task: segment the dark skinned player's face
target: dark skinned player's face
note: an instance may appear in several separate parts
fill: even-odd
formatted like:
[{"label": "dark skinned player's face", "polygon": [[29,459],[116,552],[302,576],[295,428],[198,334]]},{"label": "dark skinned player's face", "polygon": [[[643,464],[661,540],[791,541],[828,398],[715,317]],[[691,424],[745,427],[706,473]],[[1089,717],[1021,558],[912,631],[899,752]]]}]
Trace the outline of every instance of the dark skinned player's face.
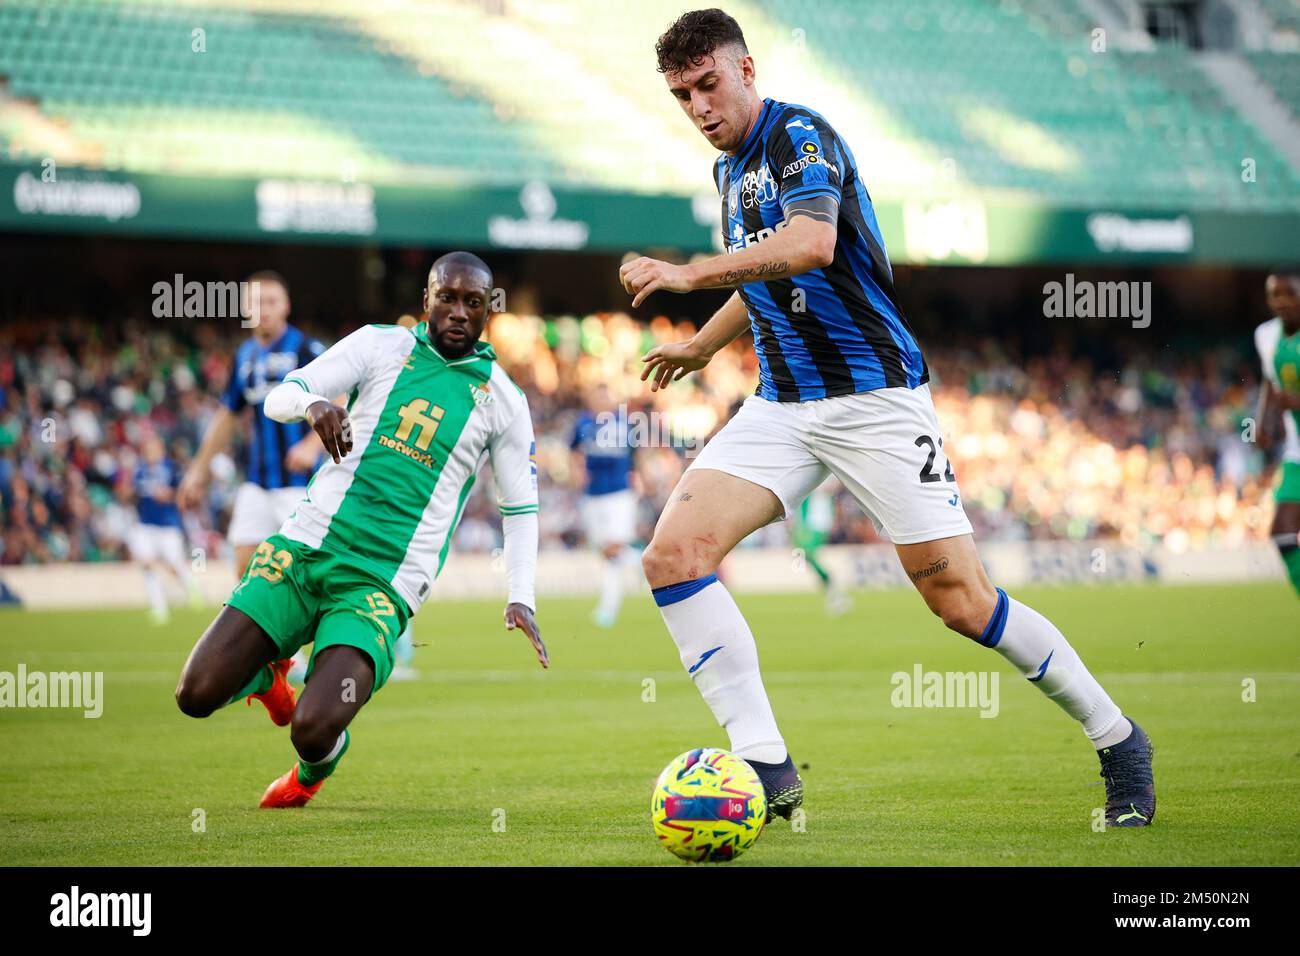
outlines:
[{"label": "dark skinned player's face", "polygon": [[425,294],[424,306],[429,316],[430,333],[435,347],[447,358],[460,358],[472,351],[483,332],[488,314],[491,295],[490,278],[479,269],[451,266],[437,270],[430,278]]},{"label": "dark skinned player's face", "polygon": [[1286,330],[1291,333],[1300,328],[1300,280],[1271,274],[1266,281],[1266,298],[1269,309],[1281,319]]}]

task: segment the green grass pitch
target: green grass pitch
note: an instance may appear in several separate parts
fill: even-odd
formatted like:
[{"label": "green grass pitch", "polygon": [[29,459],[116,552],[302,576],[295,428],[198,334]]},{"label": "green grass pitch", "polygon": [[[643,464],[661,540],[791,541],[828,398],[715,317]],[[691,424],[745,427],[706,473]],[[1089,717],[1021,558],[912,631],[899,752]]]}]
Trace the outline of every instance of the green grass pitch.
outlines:
[{"label": "green grass pitch", "polygon": [[[0,670],[105,671],[104,714],[95,721],[70,710],[0,709],[0,865],[479,864],[682,865],[657,845],[648,820],[649,791],[659,770],[679,751],[727,742],[685,674],[653,604],[637,595],[610,632],[587,625],[588,601],[545,600],[540,617],[554,664],[543,673],[523,636],[503,631],[499,603],[434,603],[416,618],[418,681],[391,684],[369,703],[353,727],[352,750],[310,807],[299,811],[258,811],[262,789],[293,762],[286,729],[273,727],[262,708],[236,704],[202,721],[182,717],[171,698],[178,671],[212,611],[186,611],[164,628],[151,627],[142,611],[0,613]],[[829,620],[815,596],[740,596],[758,639],[770,696],[807,786],[804,831],[777,820],[735,865],[1300,865],[1300,604],[1284,584],[1243,586],[1022,589],[1015,594],[1057,621],[1118,703],[1147,727],[1156,746],[1157,819],[1148,830],[1094,832],[1092,812],[1104,799],[1096,758],[1077,726],[991,652],[946,632],[911,592],[860,592],[851,615]],[[892,673],[924,669],[1001,673],[1000,712],[990,720],[971,709],[904,709],[891,706]],[[1245,679],[1254,681],[1255,701],[1242,700]]]}]

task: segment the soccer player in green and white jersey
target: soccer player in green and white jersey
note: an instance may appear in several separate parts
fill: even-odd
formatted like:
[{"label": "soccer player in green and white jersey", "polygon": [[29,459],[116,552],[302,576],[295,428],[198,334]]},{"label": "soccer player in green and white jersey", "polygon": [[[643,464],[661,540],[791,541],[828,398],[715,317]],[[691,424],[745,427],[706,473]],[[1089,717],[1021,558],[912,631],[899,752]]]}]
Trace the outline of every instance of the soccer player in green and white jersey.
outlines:
[{"label": "soccer player in green and white jersey", "polygon": [[1271,532],[1286,567],[1292,585],[1300,595],[1300,266],[1274,269],[1266,281],[1266,299],[1274,318],[1259,325],[1255,331],[1255,342],[1261,361],[1264,380],[1261,384],[1257,438],[1264,449],[1271,447],[1277,417],[1281,416],[1285,435],[1282,453],[1281,480],[1275,492],[1276,510]]},{"label": "soccer player in green and white jersey", "polygon": [[[312,479],[305,496],[277,533],[260,545],[240,584],[191,652],[175,694],[185,714],[200,718],[241,697],[258,697],[279,725],[289,724],[299,761],[266,790],[262,807],[303,807],[315,794],[348,749],[350,721],[393,671],[393,643],[427,596],[446,559],[452,537],[481,464],[490,459],[504,528],[508,589],[505,626],[524,630],[544,668],[550,664],[534,617],[538,498],[534,435],[526,397],[497,364],[491,346],[479,341],[486,323],[493,281],[489,268],[476,256],[458,251],[438,259],[431,270],[424,300],[429,319],[412,329],[396,326],[364,326],[285,379],[266,396],[265,414],[278,421],[308,420],[331,458]],[[305,689],[297,702],[285,678],[290,656],[308,641],[315,641]],[[323,397],[348,394],[347,411]]]},{"label": "soccer player in green and white jersey", "polygon": [[852,600],[834,581],[829,571],[821,562],[819,555],[820,550],[829,540],[833,530],[835,507],[835,493],[839,486],[836,479],[830,477],[812,491],[802,502],[793,528],[792,543],[801,555],[805,564],[815,573],[825,593],[825,605],[826,613],[833,616],[843,615],[852,609]]}]

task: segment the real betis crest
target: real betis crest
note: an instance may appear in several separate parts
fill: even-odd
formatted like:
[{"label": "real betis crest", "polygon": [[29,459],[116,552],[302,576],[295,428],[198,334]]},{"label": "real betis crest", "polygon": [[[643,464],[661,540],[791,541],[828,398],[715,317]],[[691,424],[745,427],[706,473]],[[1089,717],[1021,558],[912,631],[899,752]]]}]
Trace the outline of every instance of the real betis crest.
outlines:
[{"label": "real betis crest", "polygon": [[469,384],[470,392],[476,407],[483,407],[493,402],[493,397],[490,391],[488,383]]}]

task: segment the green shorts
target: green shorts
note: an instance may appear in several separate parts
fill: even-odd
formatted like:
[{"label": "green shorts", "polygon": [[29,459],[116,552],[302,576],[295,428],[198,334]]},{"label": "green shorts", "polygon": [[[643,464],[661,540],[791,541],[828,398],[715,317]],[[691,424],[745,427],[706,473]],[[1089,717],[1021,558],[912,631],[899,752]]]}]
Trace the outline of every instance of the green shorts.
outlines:
[{"label": "green shorts", "polygon": [[1281,472],[1281,480],[1275,491],[1275,501],[1280,502],[1293,502],[1300,503],[1300,462],[1287,461],[1282,463]]},{"label": "green shorts", "polygon": [[345,555],[313,548],[277,534],[260,544],[240,584],[233,591],[227,603],[252,618],[278,647],[278,659],[288,658],[308,642],[314,642],[308,676],[318,654],[327,647],[344,644],[361,650],[373,660],[376,674],[372,694],[385,684],[393,669],[394,646],[409,617],[407,606],[386,582],[350,561]]}]

